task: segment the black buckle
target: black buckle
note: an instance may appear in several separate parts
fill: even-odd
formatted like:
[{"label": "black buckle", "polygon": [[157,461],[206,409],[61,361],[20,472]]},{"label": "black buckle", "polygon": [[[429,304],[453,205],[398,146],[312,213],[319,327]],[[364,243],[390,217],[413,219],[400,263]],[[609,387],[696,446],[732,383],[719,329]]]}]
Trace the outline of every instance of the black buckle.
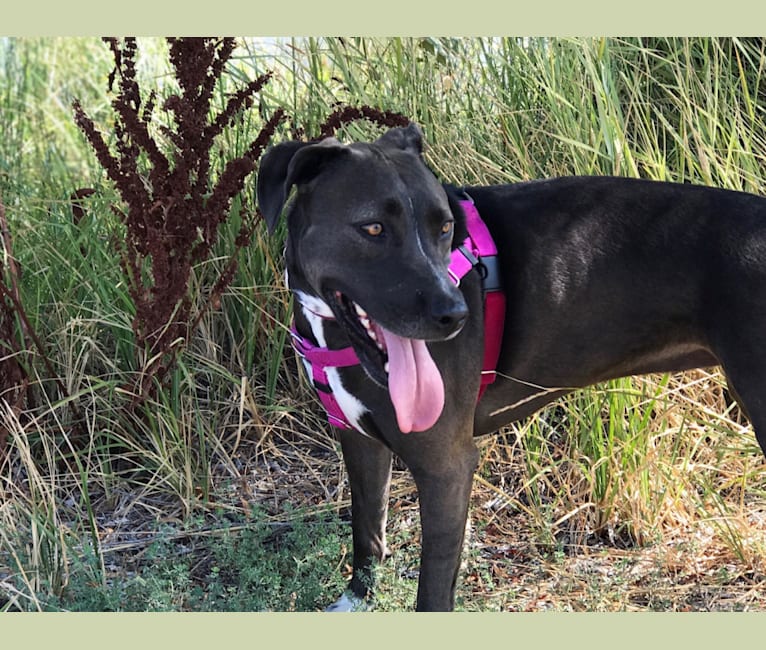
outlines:
[{"label": "black buckle", "polygon": [[499,264],[497,255],[482,256],[478,262],[478,270],[482,279],[482,286],[485,291],[498,291],[502,290],[502,284],[500,274]]}]

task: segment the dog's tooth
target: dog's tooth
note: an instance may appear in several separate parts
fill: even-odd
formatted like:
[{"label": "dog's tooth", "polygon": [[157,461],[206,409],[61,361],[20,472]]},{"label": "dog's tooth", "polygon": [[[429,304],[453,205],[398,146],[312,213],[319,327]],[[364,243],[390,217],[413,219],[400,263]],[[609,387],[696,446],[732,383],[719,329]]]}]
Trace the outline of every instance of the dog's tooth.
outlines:
[{"label": "dog's tooth", "polygon": [[387,360],[384,365],[384,370],[387,374],[389,371],[389,363]]},{"label": "dog's tooth", "polygon": [[368,318],[364,317],[360,317],[360,321],[364,328],[371,334],[372,334],[372,332],[370,328],[370,321]]},{"label": "dog's tooth", "polygon": [[354,303],[354,305],[357,315],[361,318],[368,318],[368,315],[366,311],[361,307],[358,304]]}]

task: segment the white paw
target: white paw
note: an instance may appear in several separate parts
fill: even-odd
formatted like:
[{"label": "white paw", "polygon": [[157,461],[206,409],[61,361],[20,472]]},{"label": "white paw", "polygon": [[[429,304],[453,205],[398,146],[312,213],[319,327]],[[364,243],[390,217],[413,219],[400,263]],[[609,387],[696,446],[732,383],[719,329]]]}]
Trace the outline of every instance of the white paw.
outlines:
[{"label": "white paw", "polygon": [[358,597],[351,592],[348,591],[343,593],[341,597],[334,603],[326,608],[324,612],[351,612],[368,611],[369,607],[366,601]]}]

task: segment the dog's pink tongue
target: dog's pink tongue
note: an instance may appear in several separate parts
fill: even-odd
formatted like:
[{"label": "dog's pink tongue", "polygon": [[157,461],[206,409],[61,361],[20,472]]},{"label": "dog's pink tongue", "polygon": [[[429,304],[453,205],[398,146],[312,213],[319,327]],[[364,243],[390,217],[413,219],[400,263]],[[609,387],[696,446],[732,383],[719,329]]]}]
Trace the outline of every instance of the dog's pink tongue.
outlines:
[{"label": "dog's pink tongue", "polygon": [[402,432],[423,431],[433,426],[439,417],[444,407],[444,384],[438,369],[423,340],[402,338],[382,328],[390,364],[388,382],[390,396],[395,409],[398,425]]}]

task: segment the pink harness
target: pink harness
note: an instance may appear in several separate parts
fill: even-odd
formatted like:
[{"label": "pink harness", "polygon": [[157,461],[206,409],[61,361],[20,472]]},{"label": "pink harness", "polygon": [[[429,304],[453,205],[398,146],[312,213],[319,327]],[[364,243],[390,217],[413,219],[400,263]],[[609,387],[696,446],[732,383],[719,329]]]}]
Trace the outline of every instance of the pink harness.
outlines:
[{"label": "pink harness", "polygon": [[[472,200],[459,201],[466,217],[468,236],[460,246],[453,250],[448,272],[454,283],[458,286],[461,279],[475,267],[480,272],[484,294],[484,353],[480,387],[477,400],[481,398],[488,385],[495,381],[497,361],[499,357],[505,316],[505,296],[501,285],[497,260],[497,249],[486,225],[482,220]],[[291,329],[293,345],[297,353],[307,361],[311,367],[312,383],[325,410],[330,424],[343,430],[352,428],[334,396],[325,369],[359,365],[358,358],[352,346],[334,350],[317,346],[299,334],[293,325]]]}]

